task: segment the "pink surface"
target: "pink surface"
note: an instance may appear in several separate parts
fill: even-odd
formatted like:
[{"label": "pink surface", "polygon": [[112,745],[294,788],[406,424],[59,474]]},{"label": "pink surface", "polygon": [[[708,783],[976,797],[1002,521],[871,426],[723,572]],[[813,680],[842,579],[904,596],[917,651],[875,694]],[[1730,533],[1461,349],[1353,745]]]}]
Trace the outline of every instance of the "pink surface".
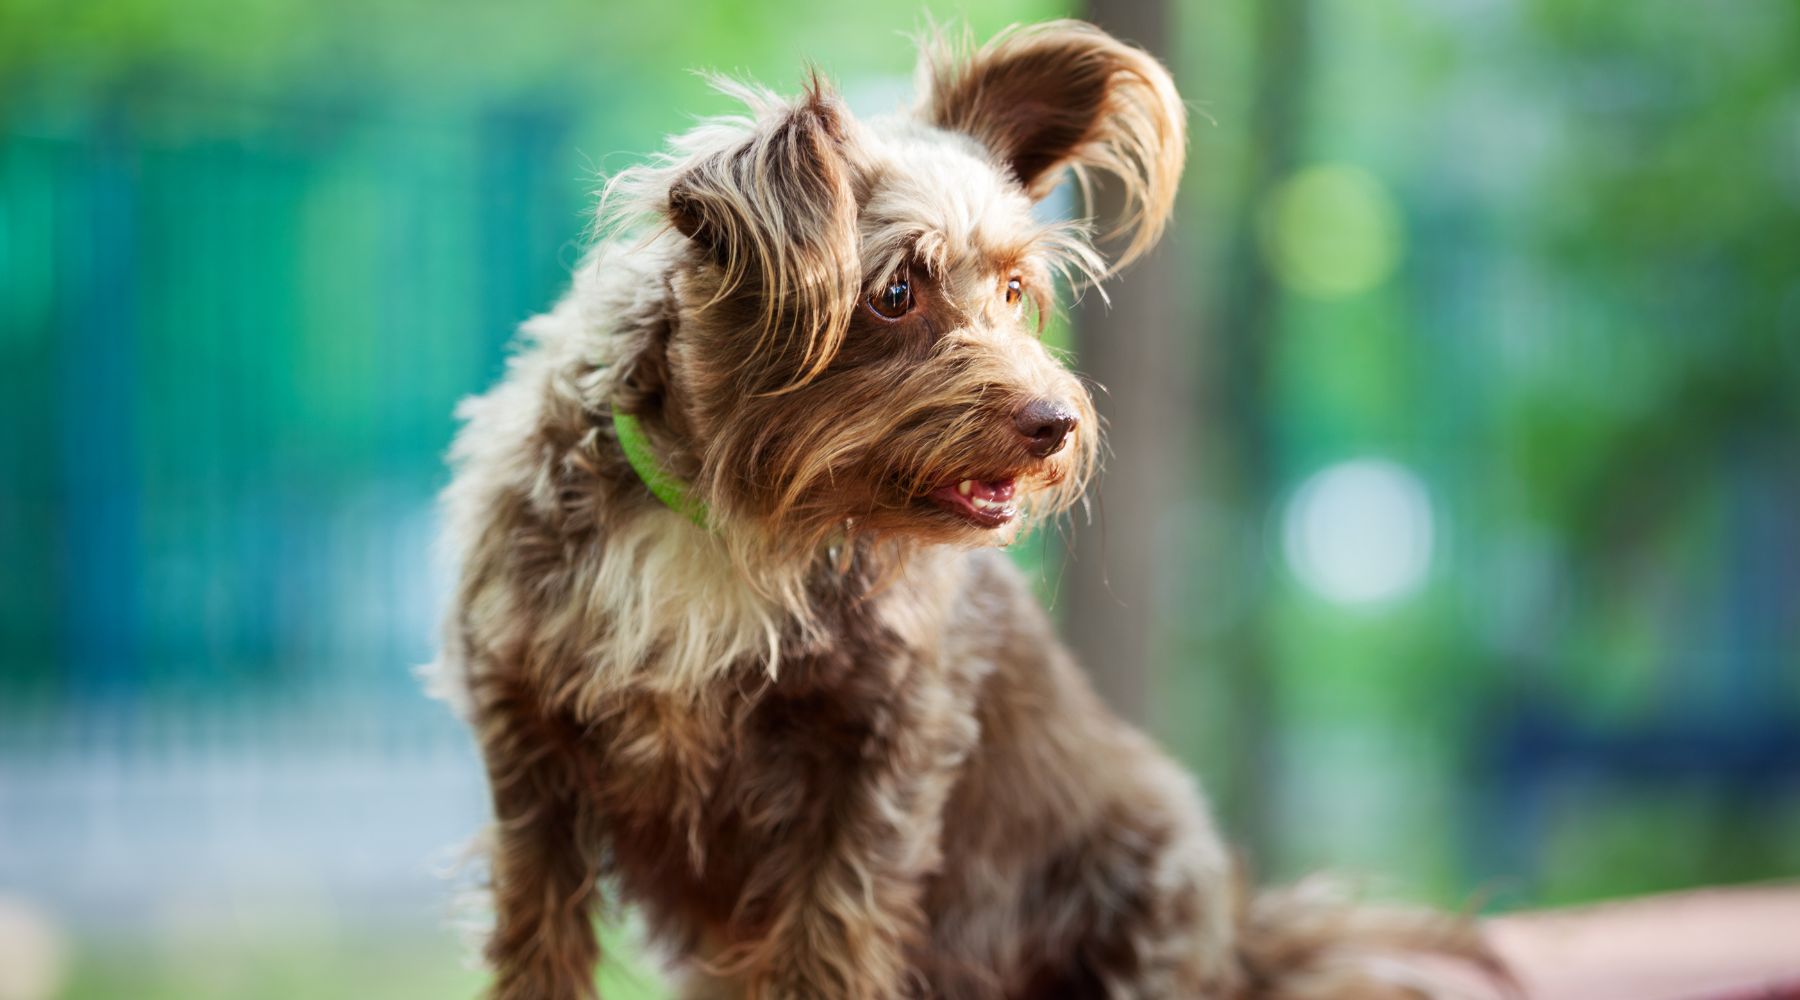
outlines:
[{"label": "pink surface", "polygon": [[1512,966],[1530,1000],[1800,1000],[1800,884],[1701,891],[1578,908],[1501,917],[1488,922],[1490,940]]}]

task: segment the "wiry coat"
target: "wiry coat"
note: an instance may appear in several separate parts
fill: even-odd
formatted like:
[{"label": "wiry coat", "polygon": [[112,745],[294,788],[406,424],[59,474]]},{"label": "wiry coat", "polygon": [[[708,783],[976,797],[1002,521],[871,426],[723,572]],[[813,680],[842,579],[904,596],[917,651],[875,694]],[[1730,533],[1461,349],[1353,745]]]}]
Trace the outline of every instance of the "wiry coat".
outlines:
[{"label": "wiry coat", "polygon": [[[751,114],[701,125],[658,161],[615,178],[606,195],[607,234],[554,311],[530,321],[504,380],[464,406],[445,505],[462,571],[439,677],[475,725],[493,788],[494,993],[516,1000],[591,996],[597,946],[590,922],[609,883],[682,963],[689,996],[896,998],[1401,996],[1352,960],[1368,944],[1473,949],[1459,925],[1413,916],[1371,917],[1295,895],[1246,902],[1189,778],[1100,704],[996,543],[1075,502],[1096,453],[1095,423],[1085,389],[1036,338],[1029,316],[1059,270],[1092,280],[1108,270],[1079,227],[1034,222],[1030,209],[1066,168],[1107,172],[1128,193],[1121,260],[1146,249],[1167,219],[1184,155],[1184,112],[1163,68],[1089,26],[1064,22],[1008,33],[977,52],[938,46],[926,56],[917,112],[863,125],[817,82],[795,102],[740,88]],[[613,413],[633,413],[662,464],[707,505],[702,526],[661,505],[622,455]],[[1021,406],[1055,400],[1057,440],[1021,439]],[[970,482],[1018,504],[1003,511],[950,495]],[[873,292],[907,308],[897,317],[865,305]]]}]

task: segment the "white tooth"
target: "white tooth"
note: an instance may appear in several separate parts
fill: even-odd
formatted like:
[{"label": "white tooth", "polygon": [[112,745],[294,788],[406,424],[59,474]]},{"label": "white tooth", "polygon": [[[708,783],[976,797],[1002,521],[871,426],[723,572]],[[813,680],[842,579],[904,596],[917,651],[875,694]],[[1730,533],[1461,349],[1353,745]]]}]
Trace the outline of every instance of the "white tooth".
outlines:
[{"label": "white tooth", "polygon": [[973,486],[972,480],[965,479],[959,483],[957,489],[960,494],[966,497],[971,495]]}]

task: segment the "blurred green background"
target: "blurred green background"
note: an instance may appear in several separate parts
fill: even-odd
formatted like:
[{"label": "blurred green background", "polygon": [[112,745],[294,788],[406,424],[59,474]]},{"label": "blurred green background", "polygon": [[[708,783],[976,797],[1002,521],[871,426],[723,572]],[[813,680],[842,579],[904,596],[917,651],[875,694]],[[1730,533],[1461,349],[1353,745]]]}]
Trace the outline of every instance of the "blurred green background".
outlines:
[{"label": "blurred green background", "polygon": [[[1162,500],[1161,561],[1111,571],[1155,574],[1149,722],[1206,781],[1229,828],[1269,878],[1323,866],[1374,873],[1390,893],[1456,906],[1479,894],[1501,909],[1800,874],[1800,7],[1786,1],[1172,0],[1164,51],[1196,113],[1189,174],[1162,284],[1181,322],[1133,334],[1165,340],[1184,361],[1178,489]],[[485,818],[480,772],[464,733],[409,677],[431,655],[448,572],[431,547],[453,402],[494,379],[513,326],[555,299],[576,256],[595,179],[724,103],[690,70],[722,69],[790,89],[813,61],[867,114],[904,102],[921,7],[810,2],[620,4],[298,0],[0,0],[0,694],[0,997],[447,997],[478,989],[449,917],[458,846]],[[1007,23],[1082,12],[1039,0],[929,7],[983,37]],[[1060,537],[1046,532],[1022,550],[1056,600]],[[618,970],[609,996],[658,996],[642,963]]]}]

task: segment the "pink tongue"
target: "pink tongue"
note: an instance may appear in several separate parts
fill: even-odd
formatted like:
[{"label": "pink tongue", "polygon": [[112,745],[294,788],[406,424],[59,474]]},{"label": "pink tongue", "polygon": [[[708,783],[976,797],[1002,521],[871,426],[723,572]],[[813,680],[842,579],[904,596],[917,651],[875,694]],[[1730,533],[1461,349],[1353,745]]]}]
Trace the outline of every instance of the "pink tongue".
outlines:
[{"label": "pink tongue", "polygon": [[972,483],[971,495],[992,502],[1005,502],[1012,498],[1014,491],[1014,481],[1010,479],[996,482],[988,481],[976,481]]}]

